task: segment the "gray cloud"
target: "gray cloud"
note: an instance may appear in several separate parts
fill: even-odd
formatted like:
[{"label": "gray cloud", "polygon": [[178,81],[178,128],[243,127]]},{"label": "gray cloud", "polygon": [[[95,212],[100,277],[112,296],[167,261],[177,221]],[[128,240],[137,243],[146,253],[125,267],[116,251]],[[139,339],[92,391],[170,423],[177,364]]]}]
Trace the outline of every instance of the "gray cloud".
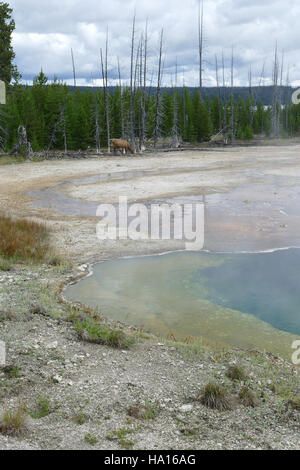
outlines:
[{"label": "gray cloud", "polygon": [[[177,59],[180,80],[184,79],[189,86],[197,85],[198,76],[197,24],[198,0],[141,0],[137,3],[131,0],[50,0],[46,2],[38,0],[10,0],[10,4],[14,11],[16,26],[13,43],[16,54],[16,62],[24,79],[30,80],[42,69],[51,78],[55,75],[64,80],[72,82],[72,69],[70,49],[74,50],[77,74],[79,83],[89,83],[92,75],[95,79],[100,79],[99,51],[105,44],[106,28],[109,28],[110,79],[113,84],[116,76],[116,63],[119,56],[124,79],[128,78],[129,72],[130,38],[133,13],[136,8],[137,30],[137,38],[144,29],[146,17],[149,21],[149,77],[156,72],[159,36],[162,26],[165,33],[165,69],[164,84],[170,84]],[[264,61],[266,61],[266,76],[270,78],[275,44],[277,39],[279,51],[285,50],[285,67],[290,66],[290,78],[293,84],[300,84],[300,65],[298,61],[300,42],[300,30],[298,26],[300,15],[300,4],[295,0],[290,0],[284,3],[280,0],[204,0],[205,69],[204,73],[205,85],[215,85],[214,61],[216,53],[220,64],[222,51],[225,58],[225,75],[228,83],[230,72],[230,59],[232,46],[234,51],[235,73],[235,85],[247,84],[249,68],[251,67],[254,82],[258,81]]]}]

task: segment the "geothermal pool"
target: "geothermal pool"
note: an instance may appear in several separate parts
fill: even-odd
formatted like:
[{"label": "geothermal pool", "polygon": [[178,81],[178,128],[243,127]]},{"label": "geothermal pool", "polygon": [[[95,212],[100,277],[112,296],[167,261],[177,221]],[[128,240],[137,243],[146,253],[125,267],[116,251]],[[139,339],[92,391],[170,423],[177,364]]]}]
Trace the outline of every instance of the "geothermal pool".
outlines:
[{"label": "geothermal pool", "polygon": [[99,308],[104,315],[127,324],[142,327],[157,334],[183,340],[191,340],[196,337],[205,342],[219,346],[239,347],[272,351],[289,359],[293,351],[291,347],[293,340],[300,338],[300,249],[291,249],[265,253],[226,254],[198,252],[178,252],[152,256],[112,260],[99,263],[94,266],[92,275],[76,284],[69,286],[65,292],[67,298]]}]

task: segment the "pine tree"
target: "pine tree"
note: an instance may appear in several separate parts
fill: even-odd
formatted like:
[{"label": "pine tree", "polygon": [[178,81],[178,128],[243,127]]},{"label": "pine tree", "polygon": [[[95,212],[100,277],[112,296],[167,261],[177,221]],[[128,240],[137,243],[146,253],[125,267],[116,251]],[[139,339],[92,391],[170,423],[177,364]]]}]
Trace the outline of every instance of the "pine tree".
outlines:
[{"label": "pine tree", "polygon": [[15,29],[15,23],[12,17],[12,9],[10,8],[8,3],[0,2],[0,79],[4,81],[8,85],[10,84],[13,78],[17,82],[20,77],[16,65],[12,64],[15,58],[15,54],[11,45],[12,39],[12,34]]}]

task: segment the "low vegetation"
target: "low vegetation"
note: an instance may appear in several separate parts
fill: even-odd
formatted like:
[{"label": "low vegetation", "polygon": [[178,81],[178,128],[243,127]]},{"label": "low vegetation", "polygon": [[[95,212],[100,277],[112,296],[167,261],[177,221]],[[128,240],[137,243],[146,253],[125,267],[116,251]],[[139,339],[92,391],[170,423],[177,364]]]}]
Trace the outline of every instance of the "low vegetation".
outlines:
[{"label": "low vegetation", "polygon": [[244,370],[241,366],[236,365],[232,365],[230,366],[229,366],[226,372],[226,376],[233,381],[245,381],[247,377],[247,376]]},{"label": "low vegetation", "polygon": [[8,270],[11,261],[40,262],[45,262],[49,259],[50,255],[49,235],[45,224],[26,219],[20,219],[14,220],[10,217],[4,215],[0,215],[0,254],[1,258],[0,265]]},{"label": "low vegetation", "polygon": [[96,445],[98,441],[96,437],[92,436],[90,433],[86,434],[84,440],[92,446]]},{"label": "low vegetation", "polygon": [[20,435],[25,431],[26,427],[26,411],[24,405],[19,405],[16,409],[12,409],[6,410],[0,418],[0,433],[11,436],[16,436]]},{"label": "low vegetation", "polygon": [[35,407],[33,411],[30,414],[32,418],[36,419],[40,419],[44,417],[49,415],[52,411],[52,408],[51,403],[49,397],[45,396],[39,396]]},{"label": "low vegetation", "polygon": [[154,419],[158,416],[159,412],[159,410],[156,404],[153,404],[147,401],[144,404],[140,403],[136,403],[132,405],[128,408],[127,413],[130,417],[135,417],[133,418],[145,420]]},{"label": "low vegetation", "polygon": [[130,337],[120,330],[115,330],[108,327],[103,324],[98,320],[93,320],[95,319],[87,317],[86,319],[78,320],[74,320],[74,326],[80,338],[85,341],[92,343],[106,345],[114,348],[118,348],[125,349],[130,347],[134,343],[134,339]]},{"label": "low vegetation", "polygon": [[257,406],[258,405],[258,401],[253,391],[247,387],[243,387],[240,392],[239,395],[239,399],[242,404],[247,407],[251,407],[253,408]]},{"label": "low vegetation", "polygon": [[227,393],[226,389],[221,385],[215,383],[209,382],[204,388],[200,396],[200,400],[202,404],[209,408],[214,409],[221,411],[226,411],[232,409],[232,403],[230,398]]}]

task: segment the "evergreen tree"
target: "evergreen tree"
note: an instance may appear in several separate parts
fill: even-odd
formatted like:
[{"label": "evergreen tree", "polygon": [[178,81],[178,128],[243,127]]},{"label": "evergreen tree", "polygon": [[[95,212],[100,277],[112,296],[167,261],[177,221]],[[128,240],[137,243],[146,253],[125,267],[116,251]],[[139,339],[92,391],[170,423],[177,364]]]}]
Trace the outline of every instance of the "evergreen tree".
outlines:
[{"label": "evergreen tree", "polygon": [[12,9],[10,8],[8,3],[0,2],[0,79],[4,81],[8,85],[10,84],[13,78],[16,82],[20,79],[20,74],[18,73],[16,65],[12,64],[15,58],[15,54],[11,45],[12,39],[12,34],[15,29],[15,23],[12,17]]}]

